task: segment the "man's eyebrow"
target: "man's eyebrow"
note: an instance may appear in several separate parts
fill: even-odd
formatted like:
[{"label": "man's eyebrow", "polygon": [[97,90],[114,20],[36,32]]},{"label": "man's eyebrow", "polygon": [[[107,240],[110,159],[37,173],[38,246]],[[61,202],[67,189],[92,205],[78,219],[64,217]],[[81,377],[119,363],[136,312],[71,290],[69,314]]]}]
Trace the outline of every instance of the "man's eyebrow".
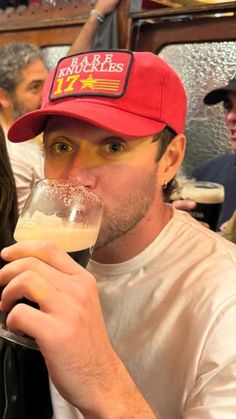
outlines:
[{"label": "man's eyebrow", "polygon": [[37,84],[44,83],[44,80],[42,79],[33,79],[35,80],[31,80],[29,83],[29,87],[31,84],[39,83]]}]

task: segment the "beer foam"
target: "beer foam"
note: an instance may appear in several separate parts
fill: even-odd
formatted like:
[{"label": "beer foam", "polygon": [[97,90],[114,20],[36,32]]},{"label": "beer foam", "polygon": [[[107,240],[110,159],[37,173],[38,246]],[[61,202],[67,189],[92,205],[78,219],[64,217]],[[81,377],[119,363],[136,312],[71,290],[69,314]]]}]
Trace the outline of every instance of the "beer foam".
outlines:
[{"label": "beer foam", "polygon": [[197,186],[194,184],[188,184],[183,187],[183,189],[181,195],[182,200],[183,199],[190,199],[196,201],[197,203],[208,204],[213,204],[220,203],[224,202],[224,188],[216,187],[215,188],[209,187],[205,187]]},{"label": "beer foam", "polygon": [[37,211],[29,218],[29,215],[22,217],[20,216],[15,230],[14,237],[17,242],[28,240],[47,240],[62,248],[67,252],[74,252],[92,247],[96,242],[99,230],[99,225],[91,226],[82,225],[81,223],[72,222],[53,215],[49,216]]}]

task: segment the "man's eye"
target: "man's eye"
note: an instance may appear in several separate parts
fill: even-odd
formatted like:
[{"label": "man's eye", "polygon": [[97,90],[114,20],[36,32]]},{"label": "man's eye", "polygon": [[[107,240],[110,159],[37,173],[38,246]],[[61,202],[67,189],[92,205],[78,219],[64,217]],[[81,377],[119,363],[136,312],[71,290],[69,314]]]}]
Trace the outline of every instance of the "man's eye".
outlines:
[{"label": "man's eye", "polygon": [[42,89],[42,83],[37,83],[30,85],[29,90],[31,90],[33,92],[38,91]]},{"label": "man's eye", "polygon": [[72,146],[68,144],[64,143],[53,143],[51,147],[55,153],[61,154],[68,153],[72,151]]},{"label": "man's eye", "polygon": [[232,104],[231,101],[227,100],[224,100],[223,104],[224,108],[227,112],[230,112],[232,108]]},{"label": "man's eye", "polygon": [[123,151],[124,148],[122,144],[115,142],[110,142],[112,143],[105,144],[104,148],[106,148],[104,149],[110,153],[114,153],[112,154],[118,153],[122,151]]}]

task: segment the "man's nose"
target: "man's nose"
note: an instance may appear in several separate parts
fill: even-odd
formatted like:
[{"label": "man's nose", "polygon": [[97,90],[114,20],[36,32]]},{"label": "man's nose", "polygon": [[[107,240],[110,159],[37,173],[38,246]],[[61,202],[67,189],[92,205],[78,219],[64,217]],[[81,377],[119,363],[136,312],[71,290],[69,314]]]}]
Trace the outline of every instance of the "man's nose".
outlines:
[{"label": "man's nose", "polygon": [[94,188],[96,184],[98,166],[98,162],[97,162],[93,159],[92,159],[88,156],[90,155],[84,156],[79,155],[75,160],[74,158],[73,164],[69,165],[67,177],[72,181],[74,181],[86,187],[90,188]]},{"label": "man's nose", "polygon": [[41,108],[42,102],[42,89],[41,92],[38,97],[38,109]]},{"label": "man's nose", "polygon": [[236,120],[236,106],[235,106],[231,108],[230,111],[227,112],[226,116],[226,120],[230,121],[232,120]]}]

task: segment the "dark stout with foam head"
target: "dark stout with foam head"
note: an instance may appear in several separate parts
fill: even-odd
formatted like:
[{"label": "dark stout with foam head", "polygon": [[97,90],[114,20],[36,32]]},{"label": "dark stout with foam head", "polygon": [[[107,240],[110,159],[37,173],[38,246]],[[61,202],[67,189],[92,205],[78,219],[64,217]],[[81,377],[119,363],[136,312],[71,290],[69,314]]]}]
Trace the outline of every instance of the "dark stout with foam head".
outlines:
[{"label": "dark stout with foam head", "polygon": [[189,212],[196,219],[201,222],[207,223],[211,230],[217,231],[220,216],[224,200],[224,189],[223,185],[211,182],[197,181],[190,184],[186,184],[183,188],[181,196],[182,196],[182,199],[189,199],[194,200],[197,204],[195,208]]},{"label": "dark stout with foam head", "polygon": [[[82,186],[64,179],[43,179],[37,182],[26,202],[23,210],[18,220],[14,235],[15,241],[36,240],[46,240],[65,250],[74,260],[85,268],[87,265],[97,238],[102,218],[103,207],[101,199],[94,193],[88,189]],[[8,331],[6,322],[7,314],[0,311],[0,336],[6,339],[32,349],[38,349],[36,342],[29,336],[21,336]],[[16,302],[30,305],[35,308],[39,308],[36,301],[32,302],[24,298]]]},{"label": "dark stout with foam head", "polygon": [[86,268],[87,265],[97,238],[98,230],[99,226],[96,228],[84,228],[76,224],[72,227],[60,227],[54,228],[45,226],[45,230],[41,226],[40,230],[32,228],[28,230],[23,227],[22,229],[18,227],[15,237],[17,241],[22,240],[23,236],[25,240],[30,240],[34,236],[34,240],[38,240],[42,239],[47,240],[53,243],[62,248],[78,263],[83,267]]},{"label": "dark stout with foam head", "polygon": [[25,218],[21,220],[20,216],[14,236],[17,241],[24,240],[47,240],[64,249],[77,263],[86,268],[98,235],[100,225],[84,226],[77,222],[72,223],[62,220],[54,215],[50,216],[37,212],[31,217],[29,224]]},{"label": "dark stout with foam head", "polygon": [[[62,248],[78,263],[85,268],[86,268],[98,235],[100,223],[91,226],[83,225],[80,223],[72,223],[62,219],[54,215],[48,216],[37,211],[28,220],[27,216],[19,218],[15,232],[14,237],[16,241],[31,240],[47,240]],[[20,336],[8,331],[6,325],[7,313],[0,312],[1,337],[25,347],[38,350],[38,346],[32,338],[26,335]],[[30,305],[36,308],[39,308],[37,304],[24,298],[16,302]]]}]

